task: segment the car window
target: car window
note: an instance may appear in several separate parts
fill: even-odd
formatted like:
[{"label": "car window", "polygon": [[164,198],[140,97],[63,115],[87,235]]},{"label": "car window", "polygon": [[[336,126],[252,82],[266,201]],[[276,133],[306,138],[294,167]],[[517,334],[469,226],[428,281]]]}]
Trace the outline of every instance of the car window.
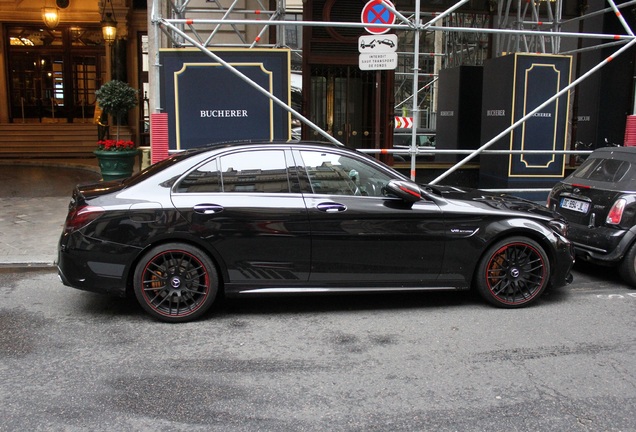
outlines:
[{"label": "car window", "polygon": [[248,151],[229,154],[208,162],[191,173],[178,185],[177,192],[197,193],[204,192],[235,192],[268,193],[290,193],[290,185],[285,155],[283,150],[264,150],[262,151]]},{"label": "car window", "polygon": [[206,193],[221,192],[220,174],[219,172],[217,159],[213,159],[189,174],[179,184],[177,188],[177,192],[184,193]]},{"label": "car window", "polygon": [[392,179],[388,175],[359,159],[335,153],[312,151],[300,151],[313,193],[318,194],[345,195],[383,196],[382,188]]},{"label": "car window", "polygon": [[270,151],[255,151],[235,153],[220,158],[220,167],[224,192],[259,192],[278,193],[282,192],[289,193],[290,188],[285,157],[283,150],[272,150]]},{"label": "car window", "polygon": [[613,159],[592,158],[585,161],[585,162],[573,175],[574,178],[586,179],[596,181],[614,183],[619,182],[626,177],[631,165],[629,162],[621,160]]}]

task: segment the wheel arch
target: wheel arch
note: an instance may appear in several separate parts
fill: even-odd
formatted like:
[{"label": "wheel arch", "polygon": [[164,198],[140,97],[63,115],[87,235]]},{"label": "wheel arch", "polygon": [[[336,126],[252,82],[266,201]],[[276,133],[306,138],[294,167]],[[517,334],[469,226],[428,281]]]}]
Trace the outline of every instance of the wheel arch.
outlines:
[{"label": "wheel arch", "polygon": [[[506,239],[514,237],[526,237],[538,243],[546,254],[550,263],[557,259],[555,248],[550,237],[555,238],[553,233],[546,228],[539,224],[533,223],[539,230],[528,227],[518,227],[510,229],[502,230],[487,239],[478,258],[474,264],[471,280],[471,290],[479,269],[479,264],[493,244]],[[551,279],[551,274],[547,276]],[[552,272],[552,268],[549,270]]]},{"label": "wheel arch", "polygon": [[[535,236],[526,235],[524,229],[508,235],[499,236],[493,243],[489,243],[477,262],[473,276],[471,288],[478,292],[486,301],[498,307],[511,308],[525,307],[535,302],[551,283],[553,271],[548,250]],[[508,255],[508,248],[513,248],[512,254]]]},{"label": "wheel arch", "polygon": [[187,236],[170,236],[172,237],[159,238],[143,247],[135,257],[128,268],[126,276],[126,297],[134,296],[133,280],[136,267],[144,256],[152,249],[163,244],[175,243],[182,243],[199,249],[207,255],[215,266],[219,279],[219,294],[223,294],[225,282],[228,278],[227,269],[220,255],[206,243],[195,237]]}]

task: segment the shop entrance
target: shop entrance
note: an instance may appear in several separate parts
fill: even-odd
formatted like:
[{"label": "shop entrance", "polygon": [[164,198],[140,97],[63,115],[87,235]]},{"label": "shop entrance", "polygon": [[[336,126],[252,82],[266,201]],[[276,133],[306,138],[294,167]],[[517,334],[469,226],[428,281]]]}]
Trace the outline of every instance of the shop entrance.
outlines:
[{"label": "shop entrance", "polygon": [[372,129],[371,106],[369,96],[373,87],[373,77],[361,72],[358,68],[349,66],[345,67],[326,66],[312,68],[310,106],[310,117],[314,122],[348,147],[357,148],[369,148],[368,142],[372,137]]},{"label": "shop entrance", "polygon": [[53,30],[26,26],[13,26],[8,29],[9,38],[8,55],[10,122],[73,122],[92,121],[95,107],[95,91],[103,81],[105,73],[105,57],[100,28],[59,27]]}]

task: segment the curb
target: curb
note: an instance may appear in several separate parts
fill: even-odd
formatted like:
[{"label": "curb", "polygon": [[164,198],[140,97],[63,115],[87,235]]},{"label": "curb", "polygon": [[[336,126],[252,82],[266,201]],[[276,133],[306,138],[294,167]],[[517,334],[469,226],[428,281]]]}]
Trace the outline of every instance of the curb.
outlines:
[{"label": "curb", "polygon": [[0,272],[9,272],[18,271],[22,272],[33,271],[57,271],[56,265],[52,263],[39,263],[0,263]]}]

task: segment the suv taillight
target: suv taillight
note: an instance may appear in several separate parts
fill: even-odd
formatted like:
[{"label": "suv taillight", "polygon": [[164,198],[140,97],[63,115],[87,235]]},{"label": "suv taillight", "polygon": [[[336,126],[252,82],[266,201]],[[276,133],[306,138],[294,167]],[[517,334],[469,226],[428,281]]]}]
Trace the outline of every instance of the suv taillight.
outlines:
[{"label": "suv taillight", "polygon": [[69,233],[80,229],[96,219],[104,213],[104,209],[100,207],[84,205],[77,208],[69,212],[65,221],[64,232]]},{"label": "suv taillight", "polygon": [[609,212],[605,222],[608,224],[612,224],[616,225],[620,223],[622,218],[623,212],[625,208],[626,203],[625,199],[621,198],[614,202]]}]

